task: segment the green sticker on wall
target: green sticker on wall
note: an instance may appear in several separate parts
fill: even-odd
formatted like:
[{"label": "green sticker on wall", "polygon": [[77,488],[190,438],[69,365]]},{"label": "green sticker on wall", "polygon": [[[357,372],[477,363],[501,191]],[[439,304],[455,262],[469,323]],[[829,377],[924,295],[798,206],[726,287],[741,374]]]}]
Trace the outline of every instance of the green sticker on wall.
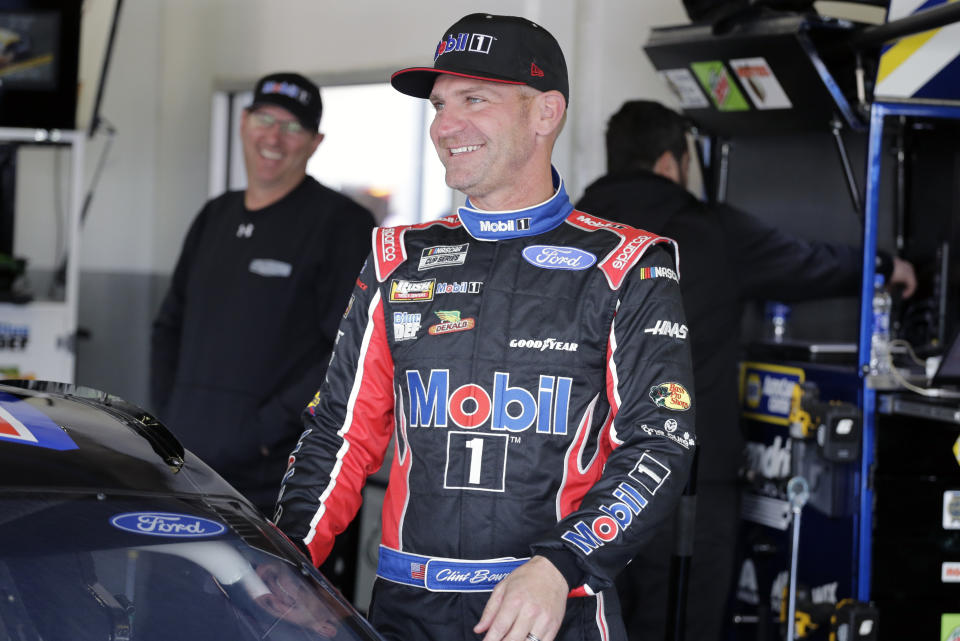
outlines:
[{"label": "green sticker on wall", "polygon": [[941,616],[941,641],[956,641],[960,640],[960,613],[943,613]]},{"label": "green sticker on wall", "polygon": [[745,111],[751,108],[741,92],[732,76],[728,71],[722,61],[705,61],[691,64],[692,70],[718,110],[723,111]]}]

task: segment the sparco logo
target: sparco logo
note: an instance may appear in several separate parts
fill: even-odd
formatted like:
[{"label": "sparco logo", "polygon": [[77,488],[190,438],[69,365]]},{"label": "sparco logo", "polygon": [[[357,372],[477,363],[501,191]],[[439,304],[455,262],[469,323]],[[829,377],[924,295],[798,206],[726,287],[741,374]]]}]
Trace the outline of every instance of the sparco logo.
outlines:
[{"label": "sparco logo", "polygon": [[545,339],[510,339],[509,346],[513,348],[523,348],[536,349],[540,351],[552,350],[559,351],[577,351],[579,345],[574,342],[570,342],[560,341],[554,338],[549,338]]},{"label": "sparco logo", "polygon": [[388,228],[383,230],[381,235],[382,251],[383,258],[387,261],[395,261],[397,256],[396,235],[396,230],[392,228]]},{"label": "sparco logo", "polygon": [[521,231],[530,230],[530,218],[520,218],[520,219],[501,221],[494,221],[480,220],[479,225],[479,231],[491,233]]},{"label": "sparco logo", "polygon": [[614,268],[619,269],[624,269],[628,264],[630,259],[643,244],[649,240],[650,236],[638,236],[621,248],[617,255],[611,263]]}]

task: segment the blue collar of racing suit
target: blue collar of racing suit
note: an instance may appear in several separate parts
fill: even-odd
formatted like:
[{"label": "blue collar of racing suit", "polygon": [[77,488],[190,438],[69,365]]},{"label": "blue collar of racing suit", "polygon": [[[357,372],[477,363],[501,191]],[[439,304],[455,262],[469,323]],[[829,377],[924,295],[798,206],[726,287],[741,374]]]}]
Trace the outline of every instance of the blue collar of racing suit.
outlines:
[{"label": "blue collar of racing suit", "polygon": [[552,230],[563,222],[574,209],[566,193],[562,179],[556,169],[551,167],[552,178],[555,189],[554,195],[549,199],[535,206],[516,210],[504,211],[489,211],[474,209],[468,197],[465,206],[458,208],[459,218],[469,234],[479,240],[492,241],[537,235]]}]

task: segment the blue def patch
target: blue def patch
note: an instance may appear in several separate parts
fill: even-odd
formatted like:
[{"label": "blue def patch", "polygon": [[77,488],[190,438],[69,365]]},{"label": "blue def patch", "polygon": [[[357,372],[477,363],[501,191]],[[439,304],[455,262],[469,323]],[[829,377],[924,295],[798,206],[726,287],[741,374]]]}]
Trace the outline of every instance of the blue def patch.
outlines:
[{"label": "blue def patch", "polygon": [[155,512],[134,512],[120,514],[112,517],[109,522],[116,528],[130,532],[148,535],[175,538],[199,538],[215,536],[225,532],[226,528],[223,524],[204,518],[183,514]]},{"label": "blue def patch", "polygon": [[8,393],[0,392],[0,440],[58,450],[67,450],[78,449],[77,445],[63,429],[47,416],[24,400]]},{"label": "blue def patch", "polygon": [[528,263],[544,269],[561,270],[586,270],[596,262],[596,256],[586,251],[571,247],[532,245],[522,250],[522,256]]}]

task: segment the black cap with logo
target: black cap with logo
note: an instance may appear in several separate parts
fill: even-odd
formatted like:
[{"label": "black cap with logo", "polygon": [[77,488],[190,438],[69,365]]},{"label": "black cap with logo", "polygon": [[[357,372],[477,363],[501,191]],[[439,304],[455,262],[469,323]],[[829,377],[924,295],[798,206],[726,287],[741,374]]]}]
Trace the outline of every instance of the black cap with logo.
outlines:
[{"label": "black cap with logo", "polygon": [[428,98],[438,74],[446,74],[510,84],[525,84],[541,91],[558,90],[569,101],[569,92],[567,70],[563,53],[556,39],[540,25],[521,17],[477,13],[463,17],[448,29],[436,48],[433,67],[418,67],[403,69],[394,73],[391,79],[392,86],[402,93],[421,98]]},{"label": "black cap with logo", "polygon": [[286,109],[309,131],[318,132],[322,111],[322,104],[319,88],[311,81],[299,74],[286,72],[270,74],[260,79],[255,86],[253,101],[247,110],[253,110],[264,105],[273,105]]}]

